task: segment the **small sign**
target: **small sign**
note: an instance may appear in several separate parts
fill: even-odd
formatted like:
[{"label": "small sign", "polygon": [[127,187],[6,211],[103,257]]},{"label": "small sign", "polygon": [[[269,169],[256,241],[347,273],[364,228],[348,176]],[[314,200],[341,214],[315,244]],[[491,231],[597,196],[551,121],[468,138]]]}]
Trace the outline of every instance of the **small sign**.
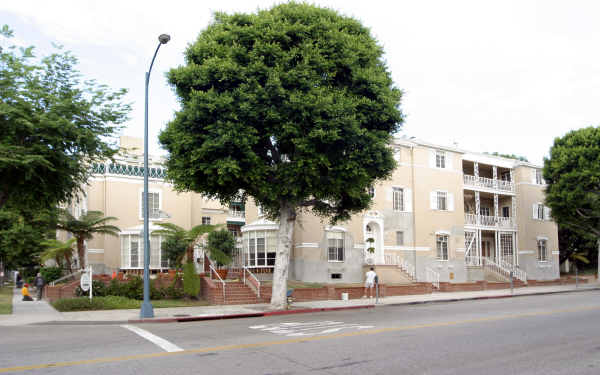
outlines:
[{"label": "small sign", "polygon": [[90,284],[91,284],[90,280],[90,276],[89,273],[83,273],[80,282],[80,286],[83,291],[88,291],[90,288]]}]

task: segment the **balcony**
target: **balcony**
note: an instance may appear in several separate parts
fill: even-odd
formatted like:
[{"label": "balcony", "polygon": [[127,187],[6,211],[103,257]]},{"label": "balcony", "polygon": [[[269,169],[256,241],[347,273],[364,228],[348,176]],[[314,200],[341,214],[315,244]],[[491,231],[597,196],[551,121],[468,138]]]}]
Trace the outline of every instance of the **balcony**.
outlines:
[{"label": "balcony", "polygon": [[515,187],[513,181],[507,181],[482,177],[476,177],[471,175],[463,174],[464,185],[467,186],[486,189],[513,192],[515,191]]},{"label": "balcony", "polygon": [[513,217],[498,217],[481,215],[469,214],[465,214],[465,225],[472,226],[493,227],[497,228],[514,229],[516,228],[516,223]]},{"label": "balcony", "polygon": [[226,219],[228,223],[238,224],[242,225],[245,224],[245,211],[236,210],[230,209],[227,216],[227,219]]}]

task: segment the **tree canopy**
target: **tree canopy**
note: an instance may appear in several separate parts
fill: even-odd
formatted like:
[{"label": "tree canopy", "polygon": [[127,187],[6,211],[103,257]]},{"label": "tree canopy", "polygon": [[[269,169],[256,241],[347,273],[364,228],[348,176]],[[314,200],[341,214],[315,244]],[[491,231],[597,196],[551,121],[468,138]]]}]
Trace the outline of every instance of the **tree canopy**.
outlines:
[{"label": "tree canopy", "polygon": [[403,117],[399,108],[401,92],[393,83],[383,58],[383,49],[360,22],[331,10],[302,3],[290,2],[251,14],[232,14],[216,13],[213,21],[185,51],[185,65],[172,69],[167,76],[181,101],[181,108],[160,135],[160,142],[169,153],[167,163],[168,175],[177,190],[194,191],[227,202],[250,196],[273,218],[278,217],[280,223],[271,302],[274,308],[284,308],[288,261],[294,222],[298,210],[310,209],[316,214],[338,222],[370,206],[370,197],[366,190],[375,180],[389,177],[395,166],[389,144],[392,134],[399,130]]},{"label": "tree canopy", "polygon": [[[570,229],[576,233],[587,232],[597,236],[597,246],[600,252],[600,127],[589,127],[572,131],[563,136],[555,139],[550,151],[550,156],[544,160],[543,176],[547,184],[546,195],[546,202],[551,209],[553,218],[561,227]],[[600,261],[598,265],[600,270]]]},{"label": "tree canopy", "polygon": [[[68,52],[60,51],[40,59],[35,56],[33,47],[21,48],[11,46],[0,50],[0,177],[0,208],[9,202],[16,207],[31,206],[48,207],[70,199],[88,179],[90,162],[112,156],[118,148],[107,142],[107,138],[115,134],[119,124],[125,121],[130,106],[121,102],[125,90],[111,91],[105,86],[92,81],[84,81],[76,69],[77,59]],[[10,38],[13,32],[5,25],[0,30],[0,37]]]}]

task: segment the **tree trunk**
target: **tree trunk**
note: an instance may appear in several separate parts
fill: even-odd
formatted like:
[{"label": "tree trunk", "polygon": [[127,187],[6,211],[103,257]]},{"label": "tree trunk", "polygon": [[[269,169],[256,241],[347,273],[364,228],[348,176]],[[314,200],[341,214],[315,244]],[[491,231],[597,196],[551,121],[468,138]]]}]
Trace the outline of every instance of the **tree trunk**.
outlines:
[{"label": "tree trunk", "polygon": [[291,249],[293,233],[296,216],[295,207],[283,203],[280,209],[280,218],[275,266],[273,277],[271,303],[271,308],[277,310],[285,309],[287,304],[287,284],[289,265],[289,261]]},{"label": "tree trunk", "polygon": [[70,255],[66,255],[65,258],[67,265],[68,273],[71,274],[73,273],[72,268],[71,257]]},{"label": "tree trunk", "polygon": [[77,248],[80,266],[80,269],[85,269],[86,266],[85,261],[85,254],[84,239],[79,237],[77,239]]}]

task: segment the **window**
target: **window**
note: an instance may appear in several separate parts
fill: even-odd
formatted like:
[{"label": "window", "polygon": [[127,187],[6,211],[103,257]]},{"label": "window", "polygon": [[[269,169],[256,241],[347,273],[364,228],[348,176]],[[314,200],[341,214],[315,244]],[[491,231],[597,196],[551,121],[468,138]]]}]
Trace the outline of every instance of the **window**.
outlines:
[{"label": "window", "polygon": [[332,273],[331,275],[331,279],[342,279],[342,274],[340,273]]},{"label": "window", "polygon": [[277,232],[272,230],[267,231],[251,231],[243,233],[243,242],[246,253],[246,265],[249,267],[273,267],[275,264],[275,260],[277,245]]},{"label": "window", "polygon": [[502,216],[506,218],[506,217],[510,217],[510,207],[506,206],[504,207],[502,207]]},{"label": "window", "polygon": [[203,216],[202,219],[202,225],[210,225],[211,223],[211,217],[209,216]]},{"label": "window", "polygon": [[133,235],[131,236],[130,237],[130,267],[132,268],[136,268],[140,267],[139,262],[139,236],[135,236]]},{"label": "window", "polygon": [[500,245],[502,260],[510,264],[513,264],[513,235],[510,233],[500,233]]},{"label": "window", "polygon": [[539,203],[537,207],[538,213],[537,211],[537,216],[539,220],[544,220],[544,206],[540,204]]},{"label": "window", "polygon": [[397,231],[396,234],[396,245],[399,246],[403,246],[404,244],[404,232],[402,231]]},{"label": "window", "polygon": [[446,162],[446,157],[445,152],[441,151],[437,150],[439,151],[436,151],[436,167],[439,168],[445,168]]},{"label": "window", "polygon": [[437,194],[437,209],[440,210],[447,210],[447,193],[438,191]]},{"label": "window", "polygon": [[375,197],[375,189],[372,185],[371,187],[369,187],[367,191],[370,197],[373,198]]},{"label": "window", "polygon": [[547,240],[543,239],[538,239],[537,243],[537,247],[538,251],[537,250],[538,261],[542,261],[543,262],[548,261],[547,242]]},{"label": "window", "polygon": [[510,176],[510,171],[506,171],[501,173],[501,180],[504,181],[511,181]]},{"label": "window", "polygon": [[[149,214],[149,219],[156,219],[160,218],[160,192],[148,192]],[[141,196],[141,213],[140,217],[143,218],[144,216],[144,211],[145,203],[144,198],[144,194],[142,191]]]},{"label": "window", "polygon": [[344,261],[344,232],[327,232],[328,246],[328,261]]},{"label": "window", "polygon": [[438,260],[448,260],[448,236],[446,235],[436,235],[436,239],[437,257]]},{"label": "window", "polygon": [[536,184],[540,185],[544,184],[544,182],[542,172],[540,169],[536,169],[535,173],[536,183]]},{"label": "window", "polygon": [[404,191],[402,188],[398,188],[394,187],[393,190],[393,210],[396,211],[403,211],[405,210],[404,205]]},{"label": "window", "polygon": [[485,216],[490,216],[490,208],[488,207],[480,207],[480,215]]}]

